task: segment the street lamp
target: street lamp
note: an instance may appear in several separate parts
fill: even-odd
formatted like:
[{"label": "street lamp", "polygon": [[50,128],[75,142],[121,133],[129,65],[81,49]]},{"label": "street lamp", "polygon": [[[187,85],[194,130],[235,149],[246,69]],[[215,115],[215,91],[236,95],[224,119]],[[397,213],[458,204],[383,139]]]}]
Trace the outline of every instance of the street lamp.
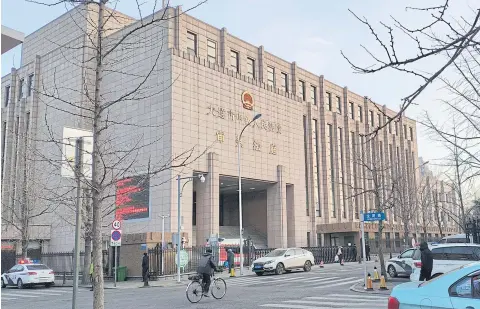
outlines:
[{"label": "street lamp", "polygon": [[171,216],[169,215],[160,215],[158,216],[162,218],[162,237],[161,241],[162,245],[161,250],[162,253],[161,258],[161,273],[163,276],[164,272],[164,251],[165,243],[164,239],[165,227],[164,222],[165,224],[165,218],[169,218]]},{"label": "street lamp", "polygon": [[[178,219],[177,224],[177,282],[179,283],[181,282],[181,278],[180,255],[180,247],[181,239],[180,235],[181,229],[181,197],[183,189],[183,188],[184,187],[180,188],[181,180],[188,180],[188,181],[184,183],[184,185],[190,181],[191,181],[196,178],[195,176],[181,177],[181,175],[177,175],[177,185],[178,193],[177,198],[178,202],[177,213]],[[203,183],[205,182],[205,178],[203,174],[199,174],[198,179]]]},{"label": "street lamp", "polygon": [[239,135],[237,149],[238,147],[238,182],[239,188],[238,192],[239,208],[239,221],[240,243],[240,275],[243,275],[243,258],[244,260],[243,251],[243,230],[242,207],[242,193],[241,170],[241,138],[244,131],[247,127],[262,116],[261,114],[256,114],[251,121],[244,126]]}]

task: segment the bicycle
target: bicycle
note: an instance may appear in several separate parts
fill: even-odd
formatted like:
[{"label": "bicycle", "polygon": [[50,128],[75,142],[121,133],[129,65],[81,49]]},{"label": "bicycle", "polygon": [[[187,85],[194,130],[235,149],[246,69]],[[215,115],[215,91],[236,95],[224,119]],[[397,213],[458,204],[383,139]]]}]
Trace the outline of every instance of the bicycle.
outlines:
[{"label": "bicycle", "polygon": [[[191,281],[188,285],[186,289],[186,296],[188,300],[192,303],[197,303],[203,298],[204,294],[204,288],[202,275],[198,274],[187,277]],[[222,299],[225,295],[227,290],[227,286],[225,281],[221,278],[215,278],[215,273],[210,285],[210,292],[212,296],[216,299]]]}]

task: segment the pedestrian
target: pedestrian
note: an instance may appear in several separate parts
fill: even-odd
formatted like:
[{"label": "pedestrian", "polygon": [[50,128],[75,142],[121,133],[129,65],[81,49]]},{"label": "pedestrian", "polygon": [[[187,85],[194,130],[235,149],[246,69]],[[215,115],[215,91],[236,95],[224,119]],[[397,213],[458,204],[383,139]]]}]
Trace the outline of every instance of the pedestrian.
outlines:
[{"label": "pedestrian", "polygon": [[355,262],[357,258],[357,251],[356,244],[353,244],[352,253],[353,257],[353,261]]},{"label": "pedestrian", "polygon": [[367,243],[365,247],[366,253],[366,260],[369,261],[370,261],[371,257],[370,259],[370,245]]},{"label": "pedestrian", "polygon": [[90,265],[89,273],[91,285],[91,287],[90,291],[93,291],[94,287],[94,275],[93,277],[94,271],[93,256],[92,254],[92,259]]},{"label": "pedestrian", "polygon": [[424,280],[428,281],[431,279],[431,275],[433,266],[433,258],[432,253],[428,247],[428,245],[425,241],[423,242],[422,242],[420,246],[421,256],[421,260],[422,266],[421,264],[420,276],[419,280],[424,282]]},{"label": "pedestrian", "polygon": [[148,283],[148,276],[149,262],[149,258],[147,253],[145,252],[142,259],[142,282]]},{"label": "pedestrian", "polygon": [[215,263],[213,262],[212,249],[208,248],[207,248],[205,253],[203,255],[199,262],[198,266],[197,271],[198,274],[202,275],[203,293],[204,296],[208,297],[208,293],[211,282],[211,274],[212,276],[214,269],[215,271]]},{"label": "pedestrian", "polygon": [[341,246],[339,246],[338,249],[337,254],[339,261],[340,265],[344,266],[343,265],[343,251]]},{"label": "pedestrian", "polygon": [[232,276],[232,269],[234,269],[234,254],[232,250],[233,249],[228,249],[227,254],[227,258],[229,270],[230,276]]}]

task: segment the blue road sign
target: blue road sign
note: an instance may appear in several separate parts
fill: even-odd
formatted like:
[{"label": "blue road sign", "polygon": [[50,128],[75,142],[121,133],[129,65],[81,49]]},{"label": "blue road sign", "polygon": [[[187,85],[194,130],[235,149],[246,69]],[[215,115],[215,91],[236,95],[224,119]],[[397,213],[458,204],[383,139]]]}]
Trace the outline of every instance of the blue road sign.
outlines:
[{"label": "blue road sign", "polygon": [[121,232],[117,230],[115,230],[111,235],[112,240],[117,241],[121,239]]},{"label": "blue road sign", "polygon": [[377,213],[364,213],[364,221],[382,221],[386,219],[385,213],[383,212],[379,212]]}]

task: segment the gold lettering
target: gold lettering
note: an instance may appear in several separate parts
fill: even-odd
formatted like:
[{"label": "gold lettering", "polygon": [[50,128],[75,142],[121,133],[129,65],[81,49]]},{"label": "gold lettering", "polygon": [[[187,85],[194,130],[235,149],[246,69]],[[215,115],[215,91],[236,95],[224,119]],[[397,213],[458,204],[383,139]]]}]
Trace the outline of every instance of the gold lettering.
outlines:
[{"label": "gold lettering", "polygon": [[223,143],[225,139],[224,132],[220,131],[219,130],[216,134],[217,140],[218,142]]},{"label": "gold lettering", "polygon": [[275,144],[270,144],[270,152],[268,153],[275,155],[277,154],[277,148]]},{"label": "gold lettering", "polygon": [[256,151],[260,151],[261,149],[261,145],[257,142],[254,140],[253,143],[253,150]]}]

